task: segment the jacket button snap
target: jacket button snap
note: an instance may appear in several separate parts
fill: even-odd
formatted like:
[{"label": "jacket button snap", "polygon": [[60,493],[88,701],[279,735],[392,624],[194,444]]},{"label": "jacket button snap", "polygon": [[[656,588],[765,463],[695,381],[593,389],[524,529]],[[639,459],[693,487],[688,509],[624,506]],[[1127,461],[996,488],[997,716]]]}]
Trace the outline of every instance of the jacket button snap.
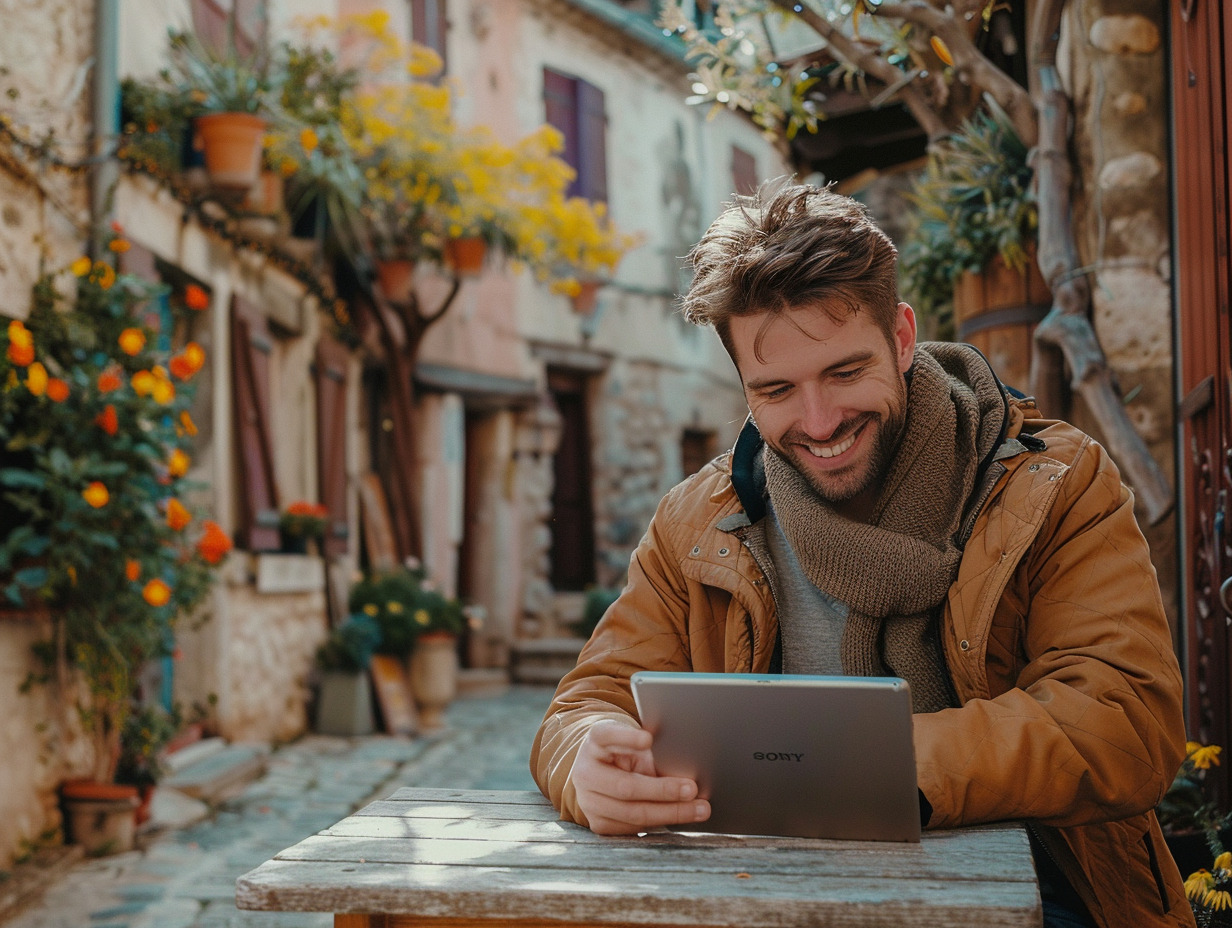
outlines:
[{"label": "jacket button snap", "polygon": [[964,639],[965,640],[960,641],[959,646],[962,651],[968,651],[970,648],[970,644],[968,640]]},{"label": "jacket button snap", "polygon": [[718,555],[721,557],[726,557],[730,552],[728,548],[724,547],[718,550]]},{"label": "jacket button snap", "polygon": [[700,555],[701,550],[700,546],[695,546],[690,553],[694,556]]},{"label": "jacket button snap", "polygon": [[1031,472],[1036,472],[1040,469],[1041,465],[1037,463],[1034,463],[1028,466],[1028,470]]}]

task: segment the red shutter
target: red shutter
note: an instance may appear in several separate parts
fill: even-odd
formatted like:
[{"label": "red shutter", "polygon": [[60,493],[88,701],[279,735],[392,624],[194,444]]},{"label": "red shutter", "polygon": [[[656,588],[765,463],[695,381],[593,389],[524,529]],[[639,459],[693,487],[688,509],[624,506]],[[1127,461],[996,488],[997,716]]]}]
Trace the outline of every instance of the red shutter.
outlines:
[{"label": "red shutter", "polygon": [[734,193],[745,195],[751,195],[756,191],[758,184],[757,168],[755,157],[750,153],[734,145],[731,149],[731,174]]},{"label": "red shutter", "polygon": [[347,388],[346,371],[349,355],[345,346],[328,335],[322,334],[317,344],[315,368],[317,399],[317,433],[320,500],[329,510],[329,522],[324,543],[324,554],[331,556],[345,553],[348,549],[348,529],[346,453],[347,447]]},{"label": "red shutter", "polygon": [[577,105],[576,80],[549,69],[544,69],[544,96],[546,121],[562,133],[564,140],[564,150],[561,156],[575,171],[577,175],[567,190],[568,197],[581,195],[581,176],[579,154],[579,117]]},{"label": "red shutter", "polygon": [[270,425],[270,385],[269,360],[273,344],[266,319],[257,307],[238,297],[232,297],[231,340],[233,375],[233,405],[239,448],[241,510],[237,537],[238,545],[252,551],[266,551],[279,549],[278,517],[279,501],[274,471]]},{"label": "red shutter", "polygon": [[579,79],[576,83],[579,133],[579,167],[580,195],[594,201],[606,202],[608,198],[606,158],[606,120],[603,91]]}]

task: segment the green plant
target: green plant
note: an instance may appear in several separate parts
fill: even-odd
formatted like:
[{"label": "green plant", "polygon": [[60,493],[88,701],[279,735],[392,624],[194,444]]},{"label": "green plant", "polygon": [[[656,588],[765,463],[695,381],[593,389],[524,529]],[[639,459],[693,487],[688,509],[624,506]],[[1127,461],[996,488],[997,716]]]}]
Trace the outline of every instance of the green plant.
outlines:
[{"label": "green plant", "polygon": [[121,109],[122,139],[118,152],[119,157],[158,176],[168,177],[180,172],[185,159],[186,146],[191,144],[191,121],[203,112],[202,107],[187,90],[170,84],[145,82],[126,77],[121,84]]},{"label": "green plant", "polygon": [[372,657],[382,642],[381,629],[374,617],[362,612],[357,612],[350,615],[342,622],[333,628],[326,640],[317,651],[316,660],[319,668],[328,671],[361,672],[367,668]]},{"label": "green plant", "polygon": [[900,255],[901,280],[905,297],[923,318],[936,317],[940,336],[953,337],[951,313],[954,286],[965,272],[978,272],[999,255],[1011,269],[1024,270],[1036,235],[1038,213],[1031,187],[1033,172],[1028,162],[1028,151],[1011,126],[1007,116],[990,97],[985,99],[986,107],[964,122],[956,133],[936,145],[929,157],[927,169],[906,196],[915,209]]},{"label": "green plant", "polygon": [[264,114],[282,86],[283,76],[272,65],[268,50],[259,46],[249,53],[240,52],[230,30],[226,44],[217,47],[204,41],[197,34],[172,29],[169,34],[171,68],[162,73],[165,81],[185,91],[207,113],[237,112],[255,114]]},{"label": "green plant", "polygon": [[352,588],[349,599],[349,611],[363,614],[375,620],[381,632],[380,652],[402,657],[408,655],[419,637],[433,633],[460,634],[463,628],[464,616],[461,602],[442,594],[428,578],[423,568],[413,562],[408,566],[366,576]]},{"label": "green plant", "polygon": [[[161,339],[173,340],[175,331],[156,332],[145,323],[147,308],[167,290],[116,271],[109,261],[82,257],[64,271],[44,273],[35,284],[28,319],[11,321],[0,344],[0,446],[5,454],[0,471],[0,590],[10,605],[47,608],[53,621],[54,635],[35,649],[48,667],[73,666],[87,685],[90,698],[81,705],[84,727],[95,738],[96,780],[113,779],[137,674],[147,661],[171,653],[176,618],[201,602],[232,542],[215,522],[198,520],[182,500],[193,487],[187,479],[195,427],[188,413],[194,376],[206,362],[202,348],[191,341],[176,353],[156,347]],[[128,243],[117,235],[105,243],[107,255],[125,251]],[[173,312],[188,314],[196,299],[172,300]]]},{"label": "green plant", "polygon": [[1221,814],[1215,798],[1208,793],[1207,776],[1211,768],[1220,764],[1221,746],[1189,741],[1186,746],[1187,754],[1167,792],[1155,809],[1162,828],[1167,832],[1187,832],[1200,831],[1212,836],[1229,824],[1229,816]]},{"label": "green plant", "polygon": [[585,592],[582,615],[577,621],[570,626],[575,633],[583,637],[589,638],[594,631],[598,623],[611,605],[615,602],[621,592],[620,588],[592,587]]},{"label": "green plant", "polygon": [[126,714],[121,733],[119,754],[115,777],[116,782],[139,786],[155,785],[165,773],[165,763],[162,754],[167,745],[179,732],[183,723],[182,714],[178,705],[169,710],[158,704],[135,704]]},{"label": "green plant", "polygon": [[299,501],[291,503],[280,515],[279,524],[280,531],[286,535],[309,538],[319,538],[324,535],[328,518],[328,509],[322,504]]}]

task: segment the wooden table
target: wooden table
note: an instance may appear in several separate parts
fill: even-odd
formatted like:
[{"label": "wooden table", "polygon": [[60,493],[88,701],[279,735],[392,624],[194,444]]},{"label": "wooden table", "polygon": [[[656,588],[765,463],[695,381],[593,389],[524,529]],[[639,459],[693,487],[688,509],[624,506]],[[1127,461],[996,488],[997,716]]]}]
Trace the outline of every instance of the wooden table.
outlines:
[{"label": "wooden table", "polygon": [[236,898],[239,909],[335,912],[335,928],[397,928],[471,925],[492,928],[553,925],[779,928],[794,926],[890,926],[894,928],[1038,928],[1041,924],[1040,902],[1026,832],[1019,824],[928,832],[919,844],[652,833],[634,837],[602,837],[563,821],[539,793],[402,788],[387,800],[375,802],[318,835],[310,837],[238,879]]}]

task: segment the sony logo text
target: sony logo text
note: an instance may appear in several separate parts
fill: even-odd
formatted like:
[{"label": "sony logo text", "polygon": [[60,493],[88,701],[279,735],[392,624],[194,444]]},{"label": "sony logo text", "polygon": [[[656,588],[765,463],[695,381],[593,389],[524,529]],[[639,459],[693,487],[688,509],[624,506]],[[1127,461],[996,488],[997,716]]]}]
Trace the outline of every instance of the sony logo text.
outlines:
[{"label": "sony logo text", "polygon": [[754,752],[753,757],[754,760],[776,761],[784,761],[801,762],[803,758],[803,753],[777,752]]}]

